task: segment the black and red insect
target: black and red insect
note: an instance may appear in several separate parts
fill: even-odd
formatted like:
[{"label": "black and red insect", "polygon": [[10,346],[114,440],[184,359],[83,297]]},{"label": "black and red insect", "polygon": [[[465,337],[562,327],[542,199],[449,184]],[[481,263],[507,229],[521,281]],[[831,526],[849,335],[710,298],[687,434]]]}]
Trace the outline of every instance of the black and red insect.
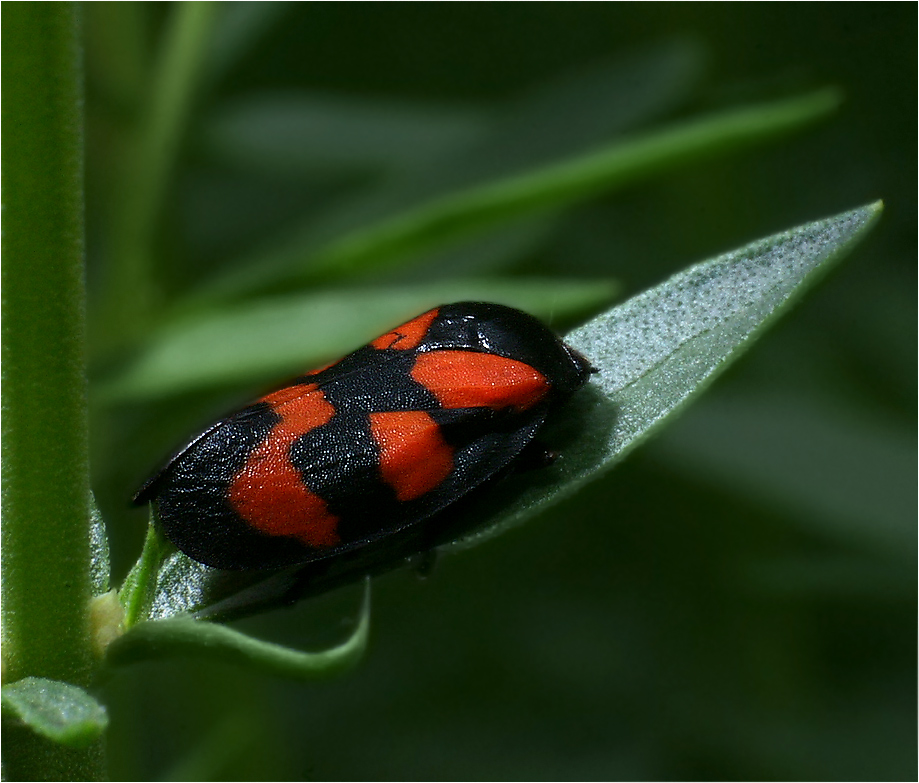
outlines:
[{"label": "black and red insect", "polygon": [[177,453],[134,497],[135,504],[154,503],[160,529],[179,549],[197,561],[224,570],[268,569],[344,558],[373,560],[375,550],[386,551],[390,540],[421,525],[510,465],[532,441],[549,414],[585,383],[594,368],[538,320],[518,310],[496,304],[465,302],[436,307],[387,333],[328,367],[311,372],[211,426]]}]

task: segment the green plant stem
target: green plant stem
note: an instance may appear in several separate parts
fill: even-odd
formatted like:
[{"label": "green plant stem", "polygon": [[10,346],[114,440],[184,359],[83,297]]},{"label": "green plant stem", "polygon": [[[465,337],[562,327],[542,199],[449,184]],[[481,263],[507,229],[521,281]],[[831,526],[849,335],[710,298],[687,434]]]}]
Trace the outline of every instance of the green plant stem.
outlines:
[{"label": "green plant stem", "polygon": [[111,225],[111,257],[107,263],[102,320],[96,340],[104,349],[107,342],[122,340],[144,332],[155,306],[156,283],[152,270],[156,228],[167,187],[196,91],[201,79],[202,67],[217,4],[210,2],[187,2],[174,5],[150,81],[150,96],[142,115],[122,185],[122,198],[116,206]]},{"label": "green plant stem", "polygon": [[[86,686],[94,670],[87,614],[90,593],[89,488],[86,387],[84,352],[82,93],[77,6],[71,3],[22,3],[3,8],[2,74],[3,310],[2,326],[3,414],[2,425],[3,501],[2,593],[5,678],[10,682],[30,674]],[[101,746],[66,751],[24,730],[4,759],[6,779],[94,779],[100,776]]]}]

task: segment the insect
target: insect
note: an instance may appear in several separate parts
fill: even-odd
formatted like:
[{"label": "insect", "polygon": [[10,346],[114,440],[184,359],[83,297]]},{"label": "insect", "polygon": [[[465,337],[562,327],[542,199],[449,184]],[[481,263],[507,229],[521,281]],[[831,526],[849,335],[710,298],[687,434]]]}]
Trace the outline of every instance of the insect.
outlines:
[{"label": "insect", "polygon": [[[388,332],[331,365],[306,374],[211,426],[191,441],[137,492],[134,504],[153,502],[161,531],[185,554],[206,565],[229,570],[271,569],[300,564],[354,558],[378,561],[400,535],[404,538],[435,524],[431,518],[511,465],[531,443],[548,415],[587,381],[594,368],[536,318],[509,307],[489,303],[463,302],[437,307]],[[429,538],[416,536],[415,552],[423,551]]]}]

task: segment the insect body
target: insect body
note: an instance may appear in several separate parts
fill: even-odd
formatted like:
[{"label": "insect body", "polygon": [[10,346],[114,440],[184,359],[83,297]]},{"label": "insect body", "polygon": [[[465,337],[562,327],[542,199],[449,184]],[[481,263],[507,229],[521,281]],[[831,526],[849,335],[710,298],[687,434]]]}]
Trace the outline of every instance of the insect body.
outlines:
[{"label": "insect body", "polygon": [[386,548],[390,538],[424,522],[508,466],[532,440],[550,412],[586,382],[593,368],[538,320],[518,310],[495,304],[464,302],[437,307],[378,338],[330,366],[297,378],[294,382],[217,423],[189,443],[135,495],[135,504],[154,502],[162,531],[178,548],[197,561],[223,570],[265,569],[344,557]]}]

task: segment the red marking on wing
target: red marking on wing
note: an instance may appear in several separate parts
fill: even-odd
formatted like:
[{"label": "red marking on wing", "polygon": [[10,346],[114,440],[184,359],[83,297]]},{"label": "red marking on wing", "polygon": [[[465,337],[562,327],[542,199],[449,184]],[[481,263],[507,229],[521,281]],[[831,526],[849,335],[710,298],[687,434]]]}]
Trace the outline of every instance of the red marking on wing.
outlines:
[{"label": "red marking on wing", "polygon": [[438,309],[433,309],[373,340],[370,344],[374,349],[389,349],[407,350],[417,347],[423,339],[438,313]]},{"label": "red marking on wing", "polygon": [[251,526],[269,535],[296,537],[309,547],[318,548],[334,546],[340,541],[337,530],[338,518],[329,512],[324,500],[309,490],[303,483],[299,472],[290,461],[289,450],[295,440],[311,430],[327,423],[334,416],[335,409],[313,385],[301,385],[282,389],[263,398],[263,402],[271,404],[282,419],[250,454],[245,465],[234,478],[228,490],[229,499],[234,509]]},{"label": "red marking on wing", "polygon": [[380,464],[383,480],[395,490],[399,501],[412,500],[436,488],[453,470],[453,450],[444,440],[438,426],[427,413],[420,411],[369,413],[372,436],[380,448]]},{"label": "red marking on wing", "polygon": [[542,374],[525,363],[492,354],[461,351],[443,350],[420,354],[411,372],[412,377],[432,392],[444,408],[486,407],[496,409],[511,407],[518,411],[526,410],[541,401],[550,390],[550,384]]}]

